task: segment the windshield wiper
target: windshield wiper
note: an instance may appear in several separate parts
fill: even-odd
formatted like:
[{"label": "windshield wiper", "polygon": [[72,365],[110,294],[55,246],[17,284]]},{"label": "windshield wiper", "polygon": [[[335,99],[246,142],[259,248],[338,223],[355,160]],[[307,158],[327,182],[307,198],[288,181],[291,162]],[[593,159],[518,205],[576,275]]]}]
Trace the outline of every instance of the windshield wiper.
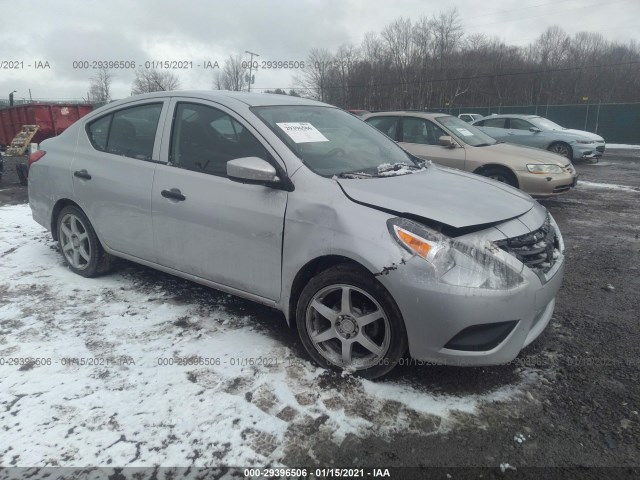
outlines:
[{"label": "windshield wiper", "polygon": [[392,164],[385,164],[378,166],[377,170],[378,174],[387,172],[400,170],[403,168],[407,168],[419,170],[423,168],[419,166],[411,164],[401,162],[397,162]]},{"label": "windshield wiper", "polygon": [[376,175],[368,174],[363,172],[359,172],[355,171],[357,172],[345,172],[335,175],[338,178],[350,179],[367,178],[371,178],[375,176]]}]

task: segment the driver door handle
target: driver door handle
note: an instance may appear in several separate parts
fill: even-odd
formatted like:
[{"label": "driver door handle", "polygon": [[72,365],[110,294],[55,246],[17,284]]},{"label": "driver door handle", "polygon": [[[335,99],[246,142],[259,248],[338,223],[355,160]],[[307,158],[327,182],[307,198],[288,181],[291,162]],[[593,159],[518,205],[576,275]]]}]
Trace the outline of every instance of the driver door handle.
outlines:
[{"label": "driver door handle", "polygon": [[74,176],[78,178],[83,178],[81,179],[89,180],[92,178],[90,174],[84,169],[77,171],[74,172]]},{"label": "driver door handle", "polygon": [[161,193],[162,196],[171,200],[179,201],[183,201],[187,198],[182,194],[180,190],[176,188],[173,188],[169,190],[162,190]]}]

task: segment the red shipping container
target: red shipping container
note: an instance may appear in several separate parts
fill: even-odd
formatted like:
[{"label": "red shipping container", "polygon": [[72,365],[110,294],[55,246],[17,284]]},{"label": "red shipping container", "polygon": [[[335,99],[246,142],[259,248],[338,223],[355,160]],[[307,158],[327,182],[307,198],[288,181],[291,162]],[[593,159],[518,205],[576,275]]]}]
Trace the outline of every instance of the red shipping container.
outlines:
[{"label": "red shipping container", "polygon": [[36,144],[44,140],[58,135],[80,118],[92,111],[93,107],[87,104],[56,104],[32,103],[30,104],[18,105],[0,109],[0,145],[9,146],[17,133],[21,130],[23,125],[38,125],[39,129],[32,140]]}]

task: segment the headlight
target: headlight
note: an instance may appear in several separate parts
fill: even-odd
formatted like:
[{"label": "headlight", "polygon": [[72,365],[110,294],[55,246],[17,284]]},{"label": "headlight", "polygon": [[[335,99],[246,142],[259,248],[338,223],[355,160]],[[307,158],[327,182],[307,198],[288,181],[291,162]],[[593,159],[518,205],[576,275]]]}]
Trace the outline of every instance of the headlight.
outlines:
[{"label": "headlight", "polygon": [[595,140],[577,140],[576,143],[581,144],[593,144],[598,142]]},{"label": "headlight", "polygon": [[498,289],[512,289],[525,281],[520,274],[498,258],[495,254],[496,247],[488,243],[475,245],[458,241],[416,222],[406,219],[397,217],[387,221],[389,230],[394,239],[404,248],[411,253],[424,259],[433,269],[434,274],[438,281],[451,285],[475,288]]},{"label": "headlight", "polygon": [[554,174],[563,173],[563,169],[559,165],[551,164],[528,164],[527,167],[528,171],[535,174]]}]

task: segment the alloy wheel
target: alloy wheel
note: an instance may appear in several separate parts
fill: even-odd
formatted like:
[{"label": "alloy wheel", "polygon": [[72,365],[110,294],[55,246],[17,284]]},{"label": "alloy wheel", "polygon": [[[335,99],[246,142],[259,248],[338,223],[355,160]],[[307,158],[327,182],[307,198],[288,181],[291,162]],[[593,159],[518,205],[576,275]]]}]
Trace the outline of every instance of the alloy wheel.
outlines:
[{"label": "alloy wheel", "polygon": [[569,148],[567,145],[558,143],[552,146],[550,150],[555,153],[559,154],[565,157],[569,157]]},{"label": "alloy wheel", "polygon": [[308,335],[314,347],[324,358],[333,364],[345,368],[360,370],[374,366],[384,358],[389,349],[391,337],[389,319],[380,305],[372,296],[363,290],[354,286],[345,284],[329,285],[318,291],[312,298],[307,307],[305,323]]},{"label": "alloy wheel", "polygon": [[89,264],[91,257],[91,247],[87,230],[81,219],[75,215],[68,213],[62,219],[59,232],[61,249],[68,263],[73,267],[79,270],[86,269]]}]

